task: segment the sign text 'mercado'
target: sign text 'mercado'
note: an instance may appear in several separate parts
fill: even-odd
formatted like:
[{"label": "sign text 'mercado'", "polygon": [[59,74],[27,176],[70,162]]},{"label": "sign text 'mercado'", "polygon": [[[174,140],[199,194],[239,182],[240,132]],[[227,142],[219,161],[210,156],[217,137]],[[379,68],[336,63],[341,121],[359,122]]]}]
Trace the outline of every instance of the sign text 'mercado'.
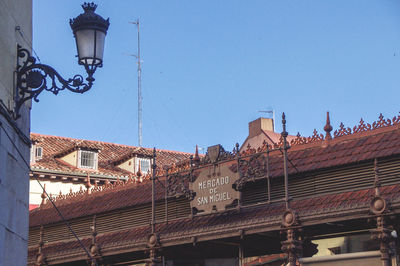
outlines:
[{"label": "sign text 'mercado'", "polygon": [[205,193],[206,195],[205,196],[201,196],[197,198],[197,206],[200,206],[206,204],[217,202],[229,201],[232,200],[232,199],[228,191],[220,191],[218,190],[224,186],[229,185],[231,186],[230,181],[230,177],[228,176],[224,176],[226,177],[219,177],[207,180],[200,182],[198,182],[198,189],[201,190],[209,190]]},{"label": "sign text 'mercado'", "polygon": [[239,192],[235,190],[232,186],[239,178],[239,173],[231,170],[232,166],[231,164],[220,164],[214,167],[214,165],[200,169],[195,180],[189,183],[189,189],[195,193],[194,199],[190,202],[191,208],[195,208],[197,212],[205,214],[214,212],[215,211],[224,211],[228,205],[230,205],[239,198]]}]

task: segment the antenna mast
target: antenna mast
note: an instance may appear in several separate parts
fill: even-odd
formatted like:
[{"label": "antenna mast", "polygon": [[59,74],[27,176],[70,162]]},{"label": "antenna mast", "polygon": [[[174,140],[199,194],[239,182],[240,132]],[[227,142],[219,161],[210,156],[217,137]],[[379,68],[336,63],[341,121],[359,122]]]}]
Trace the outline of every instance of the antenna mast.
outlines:
[{"label": "antenna mast", "polygon": [[135,22],[130,22],[130,23],[137,25],[137,46],[138,51],[136,56],[137,60],[138,68],[137,70],[138,74],[138,146],[142,148],[142,98],[141,77],[141,65],[140,44],[140,23],[138,18]]}]

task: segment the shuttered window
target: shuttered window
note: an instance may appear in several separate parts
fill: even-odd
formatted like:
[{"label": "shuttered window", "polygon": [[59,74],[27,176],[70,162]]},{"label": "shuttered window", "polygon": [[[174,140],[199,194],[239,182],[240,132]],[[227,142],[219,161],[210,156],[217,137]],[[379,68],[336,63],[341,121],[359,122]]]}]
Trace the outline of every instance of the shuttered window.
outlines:
[{"label": "shuttered window", "polygon": [[79,159],[78,157],[79,166],[80,168],[97,169],[97,153],[92,151],[79,150]]},{"label": "shuttered window", "polygon": [[146,174],[151,172],[151,164],[150,159],[144,158],[137,158],[136,162],[137,168],[138,170],[140,165],[140,168],[141,172]]}]

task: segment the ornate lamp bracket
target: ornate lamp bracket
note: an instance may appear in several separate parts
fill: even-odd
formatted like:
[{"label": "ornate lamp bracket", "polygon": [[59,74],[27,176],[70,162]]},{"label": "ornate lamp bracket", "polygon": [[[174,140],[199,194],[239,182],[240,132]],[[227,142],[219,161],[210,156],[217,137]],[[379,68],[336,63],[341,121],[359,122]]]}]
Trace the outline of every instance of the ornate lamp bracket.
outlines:
[{"label": "ornate lamp bracket", "polygon": [[15,102],[14,119],[18,119],[20,116],[20,109],[25,102],[31,99],[39,103],[38,95],[43,91],[49,91],[56,95],[62,90],[68,89],[69,90],[76,93],[83,93],[91,89],[94,80],[93,75],[98,66],[94,65],[84,65],[88,75],[85,83],[82,75],[76,75],[68,79],[64,79],[55,69],[48,65],[37,63],[35,59],[28,50],[18,45],[17,50],[16,82],[15,85]]}]

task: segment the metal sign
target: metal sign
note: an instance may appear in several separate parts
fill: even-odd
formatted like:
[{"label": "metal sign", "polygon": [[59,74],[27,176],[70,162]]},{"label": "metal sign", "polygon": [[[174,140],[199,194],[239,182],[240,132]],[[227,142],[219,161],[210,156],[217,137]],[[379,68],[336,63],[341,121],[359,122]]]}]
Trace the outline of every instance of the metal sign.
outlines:
[{"label": "metal sign", "polygon": [[215,211],[224,211],[227,205],[229,205],[239,198],[239,192],[235,190],[232,186],[239,178],[238,172],[234,172],[229,168],[229,164],[220,164],[218,165],[210,165],[209,167],[203,168],[194,181],[189,184],[189,189],[195,192],[195,196],[191,203],[191,208],[196,208],[199,212],[208,213]]},{"label": "metal sign", "polygon": [[207,152],[208,157],[209,157],[211,162],[213,163],[217,161],[221,152],[222,148],[223,147],[219,144],[217,145],[213,145],[215,146],[208,147]]}]

